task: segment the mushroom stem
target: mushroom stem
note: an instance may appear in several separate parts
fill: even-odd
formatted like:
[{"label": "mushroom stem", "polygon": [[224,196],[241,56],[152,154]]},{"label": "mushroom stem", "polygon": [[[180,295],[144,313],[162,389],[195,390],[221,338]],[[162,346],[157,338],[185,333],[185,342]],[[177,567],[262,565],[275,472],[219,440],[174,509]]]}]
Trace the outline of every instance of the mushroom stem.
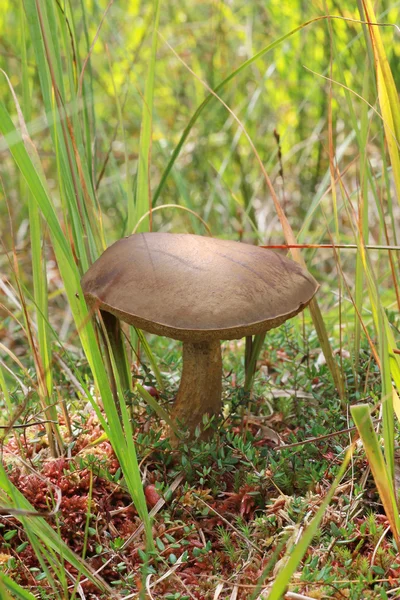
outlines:
[{"label": "mushroom stem", "polygon": [[207,414],[211,416],[219,414],[221,409],[222,379],[222,363],[220,343],[217,339],[213,341],[193,343],[183,342],[183,366],[181,382],[172,411],[172,418],[187,429],[192,437],[197,426],[202,426],[203,415]]}]

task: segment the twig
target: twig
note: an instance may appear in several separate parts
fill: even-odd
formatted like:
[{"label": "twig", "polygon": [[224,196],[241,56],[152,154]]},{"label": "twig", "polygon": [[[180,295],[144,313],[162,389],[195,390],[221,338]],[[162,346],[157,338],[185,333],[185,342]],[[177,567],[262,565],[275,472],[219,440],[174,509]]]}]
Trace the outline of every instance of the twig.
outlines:
[{"label": "twig", "polygon": [[42,420],[40,421],[35,421],[35,422],[16,425],[14,425],[0,426],[0,429],[8,430],[10,431],[16,429],[23,429],[31,427],[37,425],[42,425],[46,423],[50,423],[57,424],[57,421],[51,420]]},{"label": "twig", "polygon": [[[356,244],[280,244],[276,245],[261,245],[260,248],[273,249],[331,249],[335,248],[340,249],[354,249],[356,250],[360,247]],[[365,245],[364,248],[370,250],[400,251],[400,246],[382,245]]]},{"label": "twig", "polygon": [[262,550],[255,544],[244,535],[231,523],[210,505],[197,495],[193,494],[194,497],[201,502],[210,510],[213,512],[232,529],[234,530],[236,534],[244,540],[246,544],[252,546],[258,553],[263,554]]},{"label": "twig", "polygon": [[[274,447],[274,450],[279,451],[289,449],[295,447],[304,445],[310,443],[312,443],[323,440],[343,434],[351,432],[356,430],[356,427],[351,427],[342,430],[321,436],[307,439],[302,441],[296,442],[291,444]],[[380,418],[373,420],[374,423],[378,423],[382,420]]]},{"label": "twig", "polygon": [[[137,529],[130,535],[121,547],[121,551],[125,550],[144,529],[143,523],[141,523]],[[168,496],[173,493],[180,484],[184,476],[181,474],[179,474],[164,494]],[[159,512],[166,502],[165,498],[160,498],[156,504],[152,509],[149,514],[150,518],[154,516]]]}]

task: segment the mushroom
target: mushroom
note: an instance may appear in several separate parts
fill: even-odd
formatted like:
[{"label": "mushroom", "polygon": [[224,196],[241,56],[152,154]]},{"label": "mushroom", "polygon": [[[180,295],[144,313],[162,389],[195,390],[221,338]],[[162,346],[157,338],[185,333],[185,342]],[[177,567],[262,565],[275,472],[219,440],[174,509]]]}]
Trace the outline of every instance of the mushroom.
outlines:
[{"label": "mushroom", "polygon": [[172,417],[187,428],[191,435],[202,422],[203,415],[217,415],[221,409],[222,377],[221,340],[237,339],[265,332],[278,326],[304,309],[317,291],[318,285],[314,278],[298,264],[275,252],[242,243],[187,234],[153,233],[141,233],[119,240],[107,249],[82,278],[82,287],[88,305],[97,308],[149,333],[169,337],[183,342],[183,366],[180,386],[172,411]]}]

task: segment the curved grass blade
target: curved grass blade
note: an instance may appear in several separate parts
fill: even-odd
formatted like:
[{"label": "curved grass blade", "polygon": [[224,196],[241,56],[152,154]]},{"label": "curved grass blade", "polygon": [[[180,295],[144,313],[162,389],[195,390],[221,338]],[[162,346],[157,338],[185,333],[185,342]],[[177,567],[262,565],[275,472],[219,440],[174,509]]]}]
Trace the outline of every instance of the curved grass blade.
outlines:
[{"label": "curved grass blade", "polygon": [[214,93],[209,93],[203,101],[198,107],[184,130],[178,143],[174,150],[168,163],[163,173],[158,186],[153,196],[153,206],[162,192],[169,174],[177,159],[183,146],[193,127],[203,111],[213,99],[218,94],[224,89],[226,85],[255,62],[262,57],[273,50],[293,35],[304,28],[313,23],[326,18],[324,15],[310,20],[293,29],[288,33],[273,42],[261,50],[252,57],[246,61],[215,87]]},{"label": "curved grass blade", "polygon": [[[317,532],[322,519],[328,506],[334,495],[337,487],[345,473],[353,452],[353,447],[350,447],[347,451],[343,462],[336,477],[314,517],[304,532],[299,541],[294,547],[281,571],[279,571],[273,584],[268,596],[268,600],[280,600],[283,598],[288,585],[300,562],[311,545],[313,538]],[[259,582],[260,587],[258,591],[261,592],[262,582]],[[258,597],[253,594],[253,598]]]},{"label": "curved grass blade", "polygon": [[[135,208],[134,213],[128,209],[128,214],[127,233],[131,234],[134,224],[152,207],[151,193],[149,181],[149,172],[151,151],[152,133],[152,121],[154,90],[156,56],[158,35],[158,28],[160,12],[160,4],[159,0],[154,0],[154,7],[155,14],[152,41],[151,55],[143,103],[140,139],[136,194]],[[148,231],[151,226],[151,214],[150,217],[143,220],[138,229],[138,232]]]},{"label": "curved grass blade", "polygon": [[398,548],[400,541],[400,523],[399,514],[396,501],[393,480],[383,456],[370,414],[370,407],[366,404],[351,406],[351,414],[359,432],[377,488],[385,510],[386,515],[389,521],[392,533],[396,541]]},{"label": "curved grass blade", "polygon": [[375,61],[378,94],[384,125],[386,139],[393,172],[393,176],[398,200],[400,204],[400,155],[399,151],[400,135],[400,102],[398,97],[398,93],[382,40],[371,0],[363,0],[363,5],[369,29]]},{"label": "curved grass blade", "polygon": [[[5,574],[0,572],[0,598],[3,600],[36,600],[35,596],[33,596],[29,591],[25,590],[20,586],[12,579]],[[14,595],[9,595],[12,593]]]}]

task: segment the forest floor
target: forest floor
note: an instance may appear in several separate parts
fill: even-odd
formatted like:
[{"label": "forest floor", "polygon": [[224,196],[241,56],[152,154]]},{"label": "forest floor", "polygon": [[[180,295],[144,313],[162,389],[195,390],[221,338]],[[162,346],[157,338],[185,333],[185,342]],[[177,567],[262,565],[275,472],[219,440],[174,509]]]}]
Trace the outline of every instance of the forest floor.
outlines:
[{"label": "forest floor", "polygon": [[[122,597],[175,600],[196,599],[267,598],[268,586],[326,496],[354,433],[346,408],[342,408],[319,350],[303,340],[290,325],[270,333],[259,361],[252,397],[246,397],[242,390],[244,342],[224,343],[224,406],[222,419],[209,424],[211,433],[208,441],[196,440],[173,450],[168,440],[166,427],[140,398],[132,397],[136,446],[147,503],[153,517],[153,532],[157,553],[147,553],[140,520],[129,495],[117,459],[89,403],[85,405],[71,381],[60,371],[59,395],[65,398],[74,433],[71,439],[64,424],[62,430],[67,444],[63,456],[51,458],[43,425],[31,425],[39,416],[26,421],[27,427],[10,432],[2,451],[9,478],[41,515],[45,515],[59,536]],[[398,598],[400,560],[363,454],[357,447],[353,459],[289,588],[287,597],[318,598]],[[0,568],[38,598],[56,598],[46,571],[19,522],[11,515],[0,516]],[[166,382],[166,390],[160,394],[147,369],[137,369],[146,387],[168,409],[176,391],[181,367],[180,349],[176,343],[163,339],[156,341],[155,352]],[[343,350],[340,358],[350,402],[364,401],[367,388],[370,401],[380,388],[380,373],[370,360],[368,349],[361,350],[359,365],[361,376],[355,377],[351,362]],[[75,586],[76,597],[105,600],[93,584],[78,575]],[[66,562],[65,569],[75,578],[77,570]]]}]

